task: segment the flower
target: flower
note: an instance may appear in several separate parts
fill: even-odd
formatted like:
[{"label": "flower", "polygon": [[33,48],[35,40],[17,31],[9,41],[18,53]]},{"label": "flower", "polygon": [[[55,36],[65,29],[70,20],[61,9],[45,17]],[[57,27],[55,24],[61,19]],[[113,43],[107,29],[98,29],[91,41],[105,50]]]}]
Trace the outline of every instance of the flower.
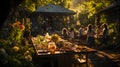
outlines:
[{"label": "flower", "polygon": [[32,59],[31,55],[25,55],[25,57],[28,61],[32,61]]},{"label": "flower", "polygon": [[14,27],[18,27],[19,28],[20,23],[21,25],[20,21],[17,21],[11,25]]},{"label": "flower", "polygon": [[21,24],[20,27],[21,30],[25,30],[25,26]]},{"label": "flower", "polygon": [[15,24],[14,22],[12,26],[18,28],[22,30],[25,30],[25,26],[19,21],[16,21]]},{"label": "flower", "polygon": [[19,51],[20,48],[18,46],[14,46],[13,48],[15,52]]},{"label": "flower", "polygon": [[28,50],[23,54],[25,55],[29,55],[30,52]]}]

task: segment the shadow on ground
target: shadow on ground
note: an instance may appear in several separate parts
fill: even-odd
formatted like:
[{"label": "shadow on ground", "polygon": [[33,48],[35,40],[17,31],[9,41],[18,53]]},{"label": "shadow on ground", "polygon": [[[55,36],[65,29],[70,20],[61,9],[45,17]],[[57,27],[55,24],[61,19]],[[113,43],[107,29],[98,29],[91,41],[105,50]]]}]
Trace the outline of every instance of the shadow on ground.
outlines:
[{"label": "shadow on ground", "polygon": [[120,67],[120,53],[116,53],[112,51],[113,52],[109,51],[98,51],[98,52],[94,54],[90,54],[89,57],[90,60],[89,67]]}]

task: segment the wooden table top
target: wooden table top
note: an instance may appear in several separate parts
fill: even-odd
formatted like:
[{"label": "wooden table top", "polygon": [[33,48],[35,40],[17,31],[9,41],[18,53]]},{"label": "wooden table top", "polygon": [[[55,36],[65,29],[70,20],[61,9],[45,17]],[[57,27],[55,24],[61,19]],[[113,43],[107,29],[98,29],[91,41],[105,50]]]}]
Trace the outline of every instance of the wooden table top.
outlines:
[{"label": "wooden table top", "polygon": [[56,53],[52,54],[48,51],[42,52],[42,50],[36,50],[37,55],[41,56],[50,55],[58,55],[71,54],[78,54],[91,53],[96,53],[98,51],[96,50],[91,48],[87,48],[82,50],[76,51],[56,51],[54,52]]}]

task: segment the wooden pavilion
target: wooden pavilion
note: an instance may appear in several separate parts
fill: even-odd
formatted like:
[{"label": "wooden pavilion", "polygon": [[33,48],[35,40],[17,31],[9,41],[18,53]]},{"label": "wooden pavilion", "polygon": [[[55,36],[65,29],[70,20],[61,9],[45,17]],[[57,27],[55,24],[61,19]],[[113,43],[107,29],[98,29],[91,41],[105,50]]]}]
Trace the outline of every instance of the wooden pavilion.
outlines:
[{"label": "wooden pavilion", "polygon": [[96,15],[98,19],[97,21],[98,23],[100,19],[100,15],[104,14],[107,15],[108,15],[109,19],[108,22],[117,22],[115,21],[120,22],[120,15],[119,17],[120,13],[120,1],[118,0],[117,1],[113,3],[109,6],[105,8],[100,10],[101,11],[98,11]]},{"label": "wooden pavilion", "polygon": [[[40,27],[37,29],[41,30],[39,29],[43,26],[40,26],[44,24],[44,22],[48,25],[45,27],[47,27],[51,26],[53,30],[51,31],[56,30],[61,30],[62,26],[63,25],[67,25],[62,22],[68,23],[67,22],[71,19],[66,18],[69,17],[70,17],[74,15],[75,14],[77,13],[64,7],[59,5],[51,4],[49,4],[44,6],[39,6],[36,10],[36,11],[32,13],[31,20],[33,23],[33,27],[37,27],[35,26]],[[56,25],[57,24],[59,25]]]},{"label": "wooden pavilion", "polygon": [[104,14],[108,16],[108,18],[107,22],[110,23],[114,23],[119,26],[116,26],[119,28],[117,28],[120,33],[120,0],[115,0],[117,1],[113,3],[109,6],[105,8],[100,10],[101,11],[98,11],[96,15],[97,19],[96,17],[96,23],[99,24],[100,19],[100,15]]},{"label": "wooden pavilion", "polygon": [[[98,26],[100,22],[100,16],[103,14],[107,15],[108,19],[107,22],[108,24],[113,23],[114,24],[114,28],[115,30],[113,36],[115,35],[116,37],[116,40],[115,41],[117,45],[113,47],[115,47],[115,49],[120,49],[120,41],[119,43],[120,39],[120,33],[119,35],[120,31],[120,0],[117,0],[109,6],[103,9],[101,9],[101,10],[97,12],[95,22]],[[117,34],[115,34],[115,33],[116,33]],[[111,35],[111,37],[112,37],[112,36]]]}]

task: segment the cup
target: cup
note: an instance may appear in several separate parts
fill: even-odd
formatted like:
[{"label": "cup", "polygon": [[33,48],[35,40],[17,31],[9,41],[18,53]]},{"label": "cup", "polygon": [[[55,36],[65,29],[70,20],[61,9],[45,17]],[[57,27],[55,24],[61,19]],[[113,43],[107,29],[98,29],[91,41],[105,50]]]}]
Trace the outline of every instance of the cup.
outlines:
[{"label": "cup", "polygon": [[48,48],[51,54],[54,54],[56,49],[56,47],[55,42],[51,42],[48,44]]}]

